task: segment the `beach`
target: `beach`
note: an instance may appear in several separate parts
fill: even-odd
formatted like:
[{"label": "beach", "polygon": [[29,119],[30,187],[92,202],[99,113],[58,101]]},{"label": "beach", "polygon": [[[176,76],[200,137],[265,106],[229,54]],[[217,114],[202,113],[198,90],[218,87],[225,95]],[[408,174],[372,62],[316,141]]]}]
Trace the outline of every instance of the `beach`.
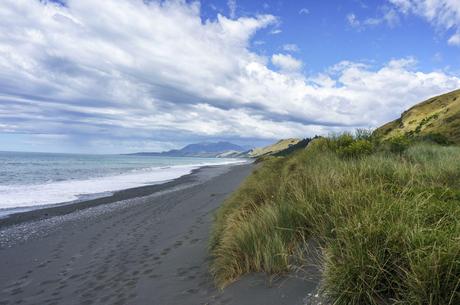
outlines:
[{"label": "beach", "polygon": [[178,179],[160,185],[146,186],[117,192],[111,196],[78,203],[46,208],[13,215],[0,220],[0,304],[155,304],[162,305],[185,304],[218,304],[287,305],[304,304],[306,296],[315,290],[317,282],[293,276],[272,278],[259,274],[247,276],[221,291],[216,289],[208,271],[209,257],[207,248],[214,212],[231,193],[254,168],[252,164],[204,167]]}]

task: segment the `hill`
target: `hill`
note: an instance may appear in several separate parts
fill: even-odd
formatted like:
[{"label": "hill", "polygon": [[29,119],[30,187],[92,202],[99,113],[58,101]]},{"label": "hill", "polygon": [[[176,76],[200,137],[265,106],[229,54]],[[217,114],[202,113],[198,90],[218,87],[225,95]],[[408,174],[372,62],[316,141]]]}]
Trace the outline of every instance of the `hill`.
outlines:
[{"label": "hill", "polygon": [[180,157],[219,157],[217,156],[226,157],[235,156],[245,151],[244,147],[228,142],[224,142],[204,142],[200,143],[190,144],[178,150],[176,149],[163,152],[142,152],[131,154],[132,155],[155,156]]},{"label": "hill", "polygon": [[460,143],[460,89],[449,93],[431,98],[414,106],[402,113],[401,117],[378,128],[374,133],[384,139],[388,139],[398,136],[410,136],[417,137],[432,136],[441,137],[453,143]]},{"label": "hill", "polygon": [[317,136],[316,136],[312,138],[306,138],[301,140],[297,143],[292,145],[289,145],[288,148],[285,149],[277,152],[272,155],[278,157],[283,156],[281,157],[287,156],[296,151],[300,149],[305,149],[311,141],[319,137]]},{"label": "hill", "polygon": [[216,155],[217,158],[246,158],[250,157],[248,155],[249,151],[243,151],[245,152],[240,151],[230,150]]},{"label": "hill", "polygon": [[283,139],[279,141],[274,144],[261,148],[255,148],[250,151],[249,151],[248,155],[253,158],[258,158],[263,156],[272,155],[285,150],[289,148],[290,146],[298,144],[302,140],[294,138],[290,138],[288,139]]}]

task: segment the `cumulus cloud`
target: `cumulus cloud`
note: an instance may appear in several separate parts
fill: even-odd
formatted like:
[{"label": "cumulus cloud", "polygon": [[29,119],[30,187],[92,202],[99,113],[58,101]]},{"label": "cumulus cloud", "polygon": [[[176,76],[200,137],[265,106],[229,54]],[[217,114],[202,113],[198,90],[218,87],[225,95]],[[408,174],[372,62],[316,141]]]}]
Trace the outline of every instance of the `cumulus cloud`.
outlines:
[{"label": "cumulus cloud", "polygon": [[448,43],[452,45],[460,45],[460,1],[456,0],[388,0],[404,14],[414,14],[422,17],[435,26],[446,30],[453,29],[456,33],[449,38]]},{"label": "cumulus cloud", "polygon": [[[124,0],[114,1],[67,0],[65,6],[46,1],[4,0],[0,8],[0,133],[18,134],[66,135],[66,139],[76,139],[93,143],[123,143],[139,151],[141,146],[170,148],[173,142],[183,143],[205,138],[246,139],[272,139],[295,136],[308,136],[358,127],[372,127],[394,118],[405,108],[427,97],[460,87],[460,78],[440,72],[423,73],[416,71],[416,62],[412,59],[395,60],[380,66],[368,66],[360,63],[342,62],[318,75],[304,75],[299,72],[303,63],[288,54],[275,54],[268,59],[249,49],[255,32],[265,28],[269,31],[277,26],[278,20],[272,15],[232,18],[219,15],[213,20],[201,20],[200,7],[197,2]],[[269,59],[276,69],[270,68]],[[53,135],[54,142],[60,138]]]},{"label": "cumulus cloud", "polygon": [[271,60],[274,66],[278,67],[281,71],[286,72],[298,72],[302,67],[302,63],[301,61],[296,59],[289,54],[273,54]]}]

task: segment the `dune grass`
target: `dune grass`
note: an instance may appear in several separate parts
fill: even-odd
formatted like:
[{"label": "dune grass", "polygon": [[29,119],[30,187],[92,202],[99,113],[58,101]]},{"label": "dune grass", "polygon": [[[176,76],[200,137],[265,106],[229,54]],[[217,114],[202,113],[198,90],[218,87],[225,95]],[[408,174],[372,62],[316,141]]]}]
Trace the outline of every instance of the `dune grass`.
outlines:
[{"label": "dune grass", "polygon": [[401,142],[378,144],[370,135],[362,134],[356,137],[347,134],[340,136],[314,140],[307,148],[284,158],[274,158],[265,160],[222,207],[217,214],[210,246],[213,259],[211,270],[221,288],[247,272],[259,271],[274,273],[288,271],[292,266],[301,265],[307,240],[314,239],[320,246],[322,255],[323,291],[333,304],[436,304],[449,305],[460,304],[460,148],[421,143],[401,147]]}]

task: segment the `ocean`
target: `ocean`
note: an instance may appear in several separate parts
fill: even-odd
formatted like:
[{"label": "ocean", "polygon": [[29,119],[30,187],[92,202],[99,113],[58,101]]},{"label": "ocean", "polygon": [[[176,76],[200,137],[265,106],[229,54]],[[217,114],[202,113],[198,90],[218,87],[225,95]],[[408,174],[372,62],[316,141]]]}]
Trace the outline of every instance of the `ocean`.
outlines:
[{"label": "ocean", "polygon": [[0,216],[8,214],[12,211],[20,211],[55,204],[95,198],[108,195],[115,191],[119,190],[165,182],[190,173],[193,170],[206,165],[220,165],[241,162],[243,161],[239,159],[201,158],[177,157],[162,157],[127,155],[94,155],[16,152],[0,152]]}]

